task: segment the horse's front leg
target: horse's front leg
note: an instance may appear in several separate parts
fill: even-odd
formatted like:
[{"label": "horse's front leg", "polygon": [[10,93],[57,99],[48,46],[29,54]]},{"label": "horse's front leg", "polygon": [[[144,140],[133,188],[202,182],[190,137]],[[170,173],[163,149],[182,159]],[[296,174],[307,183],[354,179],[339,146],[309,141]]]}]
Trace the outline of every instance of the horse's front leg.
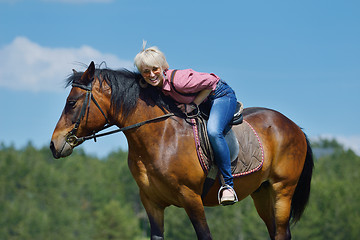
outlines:
[{"label": "horse's front leg", "polygon": [[187,213],[192,223],[197,235],[197,238],[201,240],[211,240],[212,238],[206,219],[205,214],[205,212],[201,196],[195,193],[191,190],[187,189],[182,191],[183,199],[183,207]]},{"label": "horse's front leg", "polygon": [[165,208],[159,206],[153,202],[141,191],[140,190],[140,194],[141,200],[145,209],[147,213],[150,224],[151,232],[151,240],[163,240],[164,238],[164,210]]}]

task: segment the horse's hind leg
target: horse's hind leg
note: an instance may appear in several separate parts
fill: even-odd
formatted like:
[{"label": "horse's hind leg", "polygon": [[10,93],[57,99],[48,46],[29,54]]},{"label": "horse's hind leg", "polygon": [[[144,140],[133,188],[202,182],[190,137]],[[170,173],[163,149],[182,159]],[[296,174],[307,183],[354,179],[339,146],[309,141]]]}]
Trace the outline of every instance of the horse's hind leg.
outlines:
[{"label": "horse's hind leg", "polygon": [[280,182],[272,184],[275,194],[275,203],[274,205],[275,211],[276,233],[275,240],[286,240],[291,239],[290,227],[289,224],[291,209],[291,203],[292,197],[296,186],[288,185],[283,182]]},{"label": "horse's hind leg", "polygon": [[251,194],[256,208],[259,215],[265,223],[267,227],[270,238],[276,240],[286,240],[291,239],[290,227],[289,225],[291,206],[291,201],[294,188],[293,186],[285,186],[283,182],[272,184],[265,182],[261,186],[258,190]]},{"label": "horse's hind leg", "polygon": [[265,182],[259,187],[260,188],[250,195],[252,196],[257,211],[259,215],[262,219],[266,225],[269,235],[271,239],[275,239],[276,226],[275,225],[274,201],[274,193],[272,188],[269,183],[270,182]]}]

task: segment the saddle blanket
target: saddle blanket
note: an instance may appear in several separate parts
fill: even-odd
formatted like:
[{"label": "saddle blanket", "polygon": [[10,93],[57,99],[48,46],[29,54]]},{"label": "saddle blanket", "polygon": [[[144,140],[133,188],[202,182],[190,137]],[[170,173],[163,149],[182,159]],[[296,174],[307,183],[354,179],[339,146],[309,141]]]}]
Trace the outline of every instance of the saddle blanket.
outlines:
[{"label": "saddle blanket", "polygon": [[[241,124],[234,126],[225,137],[228,143],[232,158],[231,166],[232,172],[234,178],[246,175],[258,171],[262,167],[264,160],[264,151],[259,137],[254,128],[245,119]],[[196,119],[191,119],[192,123],[197,152],[201,166],[208,178],[215,178],[217,174],[218,170],[214,163],[211,149],[204,149],[204,142],[203,138],[208,136],[204,136],[203,132],[206,132],[198,123]]]}]

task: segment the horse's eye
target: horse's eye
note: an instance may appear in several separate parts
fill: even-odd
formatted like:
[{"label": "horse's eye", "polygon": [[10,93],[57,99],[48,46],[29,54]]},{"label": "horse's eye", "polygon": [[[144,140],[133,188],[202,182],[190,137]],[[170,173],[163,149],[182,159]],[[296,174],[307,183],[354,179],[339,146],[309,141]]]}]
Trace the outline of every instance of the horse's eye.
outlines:
[{"label": "horse's eye", "polygon": [[71,100],[67,101],[68,108],[69,107],[74,108],[76,103],[76,101],[74,100]]},{"label": "horse's eye", "polygon": [[69,112],[73,110],[74,108],[75,110],[76,104],[76,100],[68,100],[66,103],[65,108],[65,112]]}]

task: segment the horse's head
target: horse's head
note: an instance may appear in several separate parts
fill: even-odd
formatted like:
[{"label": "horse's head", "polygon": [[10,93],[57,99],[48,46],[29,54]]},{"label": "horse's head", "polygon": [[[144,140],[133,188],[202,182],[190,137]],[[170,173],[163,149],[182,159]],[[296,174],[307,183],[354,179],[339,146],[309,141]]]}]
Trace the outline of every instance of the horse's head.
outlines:
[{"label": "horse's head", "polygon": [[66,103],[60,118],[53,133],[50,145],[50,148],[55,158],[65,157],[71,155],[73,148],[84,142],[79,137],[90,135],[94,132],[101,130],[105,124],[109,123],[108,114],[110,107],[110,90],[104,86],[100,87],[100,82],[95,80],[95,66],[92,61],[87,70],[83,74],[74,72],[71,83],[72,88],[67,98]]}]

